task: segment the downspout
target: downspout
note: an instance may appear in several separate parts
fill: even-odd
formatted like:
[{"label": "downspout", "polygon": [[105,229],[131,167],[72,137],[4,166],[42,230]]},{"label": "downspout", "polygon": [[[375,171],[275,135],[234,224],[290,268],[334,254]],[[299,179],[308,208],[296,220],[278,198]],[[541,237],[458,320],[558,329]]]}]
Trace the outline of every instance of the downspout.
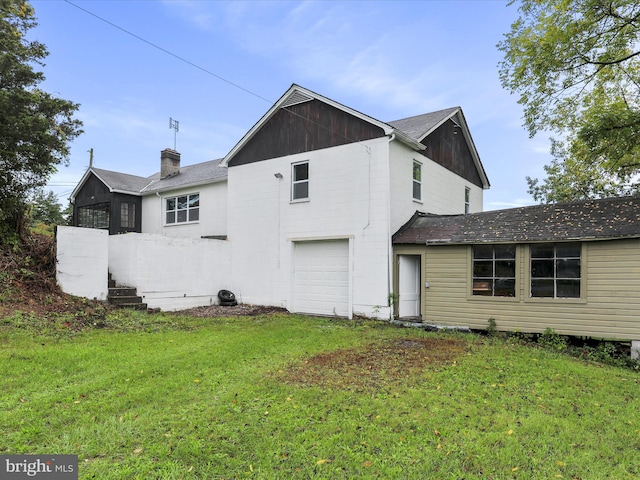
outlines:
[{"label": "downspout", "polygon": [[[163,215],[163,211],[162,198],[159,192],[155,192],[156,196],[160,199],[159,203],[160,207],[160,225],[163,226],[164,224]],[[160,233],[161,232],[163,235],[164,231],[164,227],[161,227]]]},{"label": "downspout", "polygon": [[388,180],[387,193],[388,198],[387,205],[388,210],[387,214],[388,246],[388,289],[387,302],[390,308],[389,321],[393,320],[394,312],[394,306],[392,301],[391,303],[391,295],[393,291],[393,252],[391,228],[391,171],[390,160],[391,162],[390,146],[396,137],[396,133],[391,133],[388,141],[387,166],[387,174],[386,176]]}]

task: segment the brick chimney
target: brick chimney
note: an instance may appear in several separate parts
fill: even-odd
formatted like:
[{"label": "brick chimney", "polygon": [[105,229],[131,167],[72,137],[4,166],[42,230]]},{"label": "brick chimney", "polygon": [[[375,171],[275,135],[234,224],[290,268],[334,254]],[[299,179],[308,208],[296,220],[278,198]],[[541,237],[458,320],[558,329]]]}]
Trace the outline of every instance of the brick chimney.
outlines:
[{"label": "brick chimney", "polygon": [[170,148],[167,148],[161,151],[161,166],[160,175],[161,179],[163,179],[176,175],[180,172],[180,153]]}]

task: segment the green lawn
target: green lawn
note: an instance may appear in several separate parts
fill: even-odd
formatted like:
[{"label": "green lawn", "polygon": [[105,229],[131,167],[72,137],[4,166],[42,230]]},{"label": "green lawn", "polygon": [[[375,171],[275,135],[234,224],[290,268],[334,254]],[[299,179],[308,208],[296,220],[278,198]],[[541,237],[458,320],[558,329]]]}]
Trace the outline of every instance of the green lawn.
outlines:
[{"label": "green lawn", "polygon": [[395,328],[381,322],[322,319],[291,315],[207,319],[116,312],[104,328],[68,333],[63,326],[44,328],[36,335],[24,319],[0,319],[0,454],[78,454],[80,479],[360,478],[481,479],[633,479],[640,478],[640,375],[630,370],[599,365],[509,340],[458,334],[434,334],[415,329]]}]

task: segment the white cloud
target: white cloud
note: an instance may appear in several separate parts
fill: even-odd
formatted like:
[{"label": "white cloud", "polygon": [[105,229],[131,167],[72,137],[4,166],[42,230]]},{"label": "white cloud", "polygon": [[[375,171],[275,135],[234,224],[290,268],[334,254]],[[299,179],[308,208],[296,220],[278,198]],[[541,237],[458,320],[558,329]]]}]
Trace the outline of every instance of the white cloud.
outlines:
[{"label": "white cloud", "polygon": [[193,25],[202,30],[210,30],[215,24],[217,17],[210,7],[211,5],[206,2],[191,0],[164,0],[164,5],[168,8],[172,15],[176,15]]},{"label": "white cloud", "polygon": [[[289,70],[293,82],[305,85],[328,84],[348,97],[358,96],[374,105],[378,104],[394,118],[452,106],[461,105],[464,109],[482,112],[482,120],[503,116],[505,106],[513,109],[514,101],[500,88],[495,63],[483,61],[483,55],[473,56],[473,52],[486,46],[493,51],[495,43],[485,38],[480,47],[464,35],[457,35],[454,30],[439,25],[439,20],[446,22],[448,18],[433,18],[434,9],[425,4],[420,5],[425,8],[416,9],[405,3],[395,4],[384,2],[308,2],[299,3],[281,2],[234,2],[226,8],[228,32],[241,48]],[[320,93],[328,94],[331,90],[327,89]]]}]

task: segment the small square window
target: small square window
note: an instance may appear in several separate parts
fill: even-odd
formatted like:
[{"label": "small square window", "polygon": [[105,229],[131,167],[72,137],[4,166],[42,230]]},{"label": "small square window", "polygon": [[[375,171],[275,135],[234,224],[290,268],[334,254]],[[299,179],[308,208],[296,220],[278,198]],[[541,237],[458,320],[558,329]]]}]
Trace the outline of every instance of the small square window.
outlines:
[{"label": "small square window", "polygon": [[473,248],[473,259],[472,294],[478,296],[509,297],[515,297],[515,291],[516,265],[515,258],[515,245],[511,244],[503,245],[475,245]]},{"label": "small square window", "polygon": [[566,243],[554,244],[548,243],[531,245],[530,250],[531,297],[554,298],[580,298],[581,292],[581,243]]}]

